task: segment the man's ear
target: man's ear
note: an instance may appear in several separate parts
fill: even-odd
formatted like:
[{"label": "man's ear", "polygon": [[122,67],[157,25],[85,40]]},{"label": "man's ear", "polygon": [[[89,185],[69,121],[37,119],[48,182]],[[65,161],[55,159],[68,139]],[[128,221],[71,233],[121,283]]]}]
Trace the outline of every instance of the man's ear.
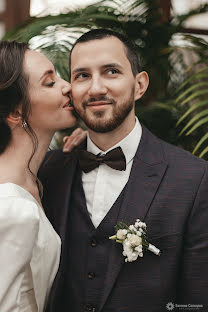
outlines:
[{"label": "man's ear", "polygon": [[6,119],[8,123],[11,127],[14,127],[18,125],[19,124],[21,124],[22,119],[22,115],[21,108],[16,108],[13,113],[12,111]]},{"label": "man's ear", "polygon": [[148,72],[143,71],[139,73],[138,73],[135,78],[135,101],[141,98],[146,91],[148,87],[149,83],[149,77],[147,73]]}]

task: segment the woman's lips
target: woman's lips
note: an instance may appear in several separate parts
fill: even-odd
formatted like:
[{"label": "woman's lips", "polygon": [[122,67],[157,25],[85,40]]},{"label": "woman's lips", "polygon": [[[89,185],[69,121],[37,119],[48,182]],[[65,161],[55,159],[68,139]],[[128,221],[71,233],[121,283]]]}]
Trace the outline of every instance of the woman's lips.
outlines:
[{"label": "woman's lips", "polygon": [[64,104],[63,108],[69,110],[73,110],[74,108],[72,105],[71,100],[69,100]]}]

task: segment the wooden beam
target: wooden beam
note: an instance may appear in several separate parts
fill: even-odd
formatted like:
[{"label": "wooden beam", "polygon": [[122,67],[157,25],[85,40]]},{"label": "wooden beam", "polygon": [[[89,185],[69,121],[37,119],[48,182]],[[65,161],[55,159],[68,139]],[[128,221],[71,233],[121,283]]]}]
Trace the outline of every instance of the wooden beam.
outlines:
[{"label": "wooden beam", "polygon": [[1,12],[0,15],[0,21],[4,21],[5,19],[5,12]]},{"label": "wooden beam", "polygon": [[5,27],[6,31],[16,26],[21,23],[25,20],[30,16],[30,0],[6,0],[6,8],[5,12],[1,13],[0,16],[0,21],[2,21],[5,25]]},{"label": "wooden beam", "polygon": [[159,5],[162,10],[162,22],[164,23],[168,23],[166,22],[170,21],[171,17],[171,9],[172,5],[171,4],[171,0],[157,0],[157,1]]},{"label": "wooden beam", "polygon": [[[171,9],[172,7],[171,0],[157,0],[158,4],[162,11],[162,22],[167,23],[170,21],[171,17]],[[204,29],[190,28],[182,28],[181,31],[183,33],[187,33],[199,35],[208,35],[208,30]]]},{"label": "wooden beam", "polygon": [[197,34],[200,35],[208,35],[208,30],[204,29],[190,28],[182,28],[181,31],[183,33]]}]

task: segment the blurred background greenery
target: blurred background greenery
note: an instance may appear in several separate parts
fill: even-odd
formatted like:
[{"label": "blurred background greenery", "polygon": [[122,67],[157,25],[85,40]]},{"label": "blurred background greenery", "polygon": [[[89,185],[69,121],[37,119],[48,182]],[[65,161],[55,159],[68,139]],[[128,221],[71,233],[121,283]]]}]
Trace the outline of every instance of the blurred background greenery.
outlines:
[{"label": "blurred background greenery", "polygon": [[[208,65],[207,57],[208,52],[208,30],[199,30],[186,27],[186,21],[195,16],[206,14],[208,23],[208,3],[204,2],[183,14],[172,14],[171,1],[165,0],[103,0],[80,8],[72,8],[58,14],[30,17],[6,32],[3,39],[26,41],[30,43],[31,47],[43,52],[54,64],[58,73],[65,79],[69,81],[68,70],[68,57],[71,46],[78,36],[89,29],[103,27],[119,31],[126,35],[135,45],[142,62],[143,69],[147,71],[150,77],[150,86],[144,97],[136,103],[136,113],[140,120],[144,124],[155,134],[164,140],[188,150],[203,158],[207,159],[208,151]],[[56,143],[61,144],[59,133],[56,137]],[[62,135],[71,132],[67,130]]]}]

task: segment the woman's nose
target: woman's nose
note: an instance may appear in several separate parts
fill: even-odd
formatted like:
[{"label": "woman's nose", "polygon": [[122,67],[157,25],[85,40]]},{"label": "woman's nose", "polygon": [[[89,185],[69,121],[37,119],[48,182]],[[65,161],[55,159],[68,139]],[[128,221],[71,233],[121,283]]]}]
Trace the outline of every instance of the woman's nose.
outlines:
[{"label": "woman's nose", "polygon": [[71,92],[71,84],[64,80],[64,83],[62,89],[63,94],[65,95]]}]

